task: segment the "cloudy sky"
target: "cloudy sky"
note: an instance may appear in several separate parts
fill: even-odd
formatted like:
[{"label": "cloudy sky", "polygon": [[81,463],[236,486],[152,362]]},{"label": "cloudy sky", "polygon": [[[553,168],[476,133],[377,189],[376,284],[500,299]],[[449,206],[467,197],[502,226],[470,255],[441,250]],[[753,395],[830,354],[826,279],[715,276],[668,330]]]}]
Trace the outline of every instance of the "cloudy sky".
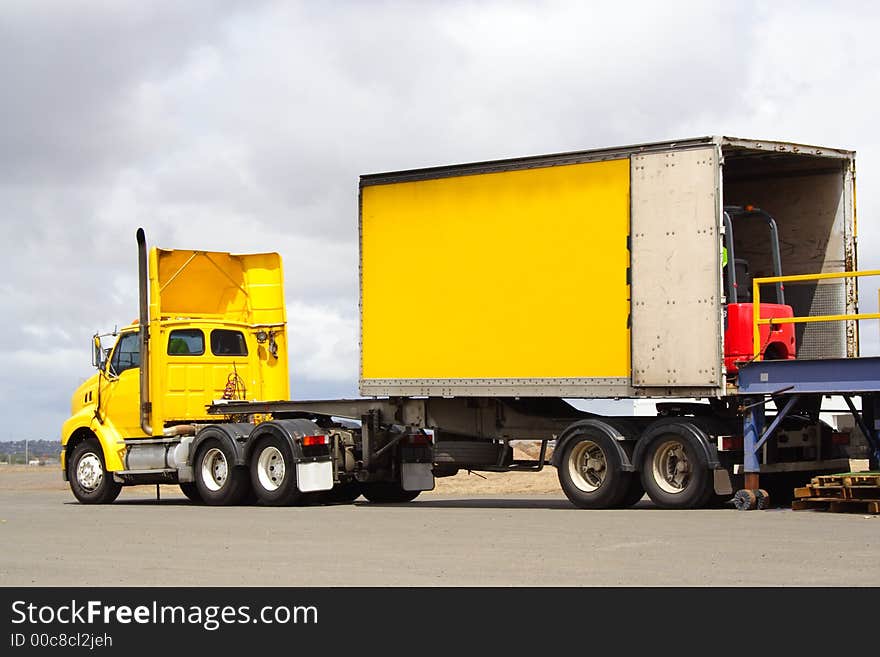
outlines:
[{"label": "cloudy sky", "polygon": [[[137,315],[134,231],[143,225],[152,244],[167,247],[280,252],[285,262],[294,397],[303,398],[357,394],[357,178],[362,173],[717,134],[796,141],[858,150],[860,267],[879,267],[880,131],[877,126],[880,79],[880,6],[873,3],[751,2],[353,2],[74,0],[4,0],[0,6],[0,206],[2,210],[0,364],[1,439],[57,437],[73,388],[89,374],[89,335],[128,322]],[[876,343],[877,324],[866,324],[862,332]]]}]

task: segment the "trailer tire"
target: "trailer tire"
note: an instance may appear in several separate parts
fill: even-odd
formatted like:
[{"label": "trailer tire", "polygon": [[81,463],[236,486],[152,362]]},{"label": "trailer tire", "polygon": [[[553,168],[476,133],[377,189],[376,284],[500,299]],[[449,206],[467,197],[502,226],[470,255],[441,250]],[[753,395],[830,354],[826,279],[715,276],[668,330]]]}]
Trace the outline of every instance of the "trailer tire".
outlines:
[{"label": "trailer tire", "polygon": [[633,506],[641,500],[645,495],[645,491],[638,475],[631,473],[626,473],[630,475],[630,481],[627,489],[617,506],[621,508],[628,508]]},{"label": "trailer tire", "polygon": [[674,425],[670,425],[670,432],[658,434],[646,448],[641,466],[641,480],[645,490],[655,505],[667,509],[688,509],[706,506],[714,492],[712,475],[705,458],[703,450],[691,440],[688,434],[675,432]]},{"label": "trailer tire", "polygon": [[209,438],[200,444],[194,463],[194,469],[196,489],[203,502],[210,506],[228,506],[240,504],[247,494],[249,484],[246,469],[235,465],[235,452],[225,441],[215,438]]},{"label": "trailer tire", "polygon": [[179,482],[179,487],[182,492],[189,500],[195,504],[202,504],[203,502],[195,482]]},{"label": "trailer tire", "polygon": [[635,493],[630,487],[635,474],[623,471],[618,447],[612,442],[615,438],[596,432],[578,434],[566,441],[557,468],[557,475],[564,493],[575,506],[585,509],[598,509],[615,507],[622,503],[628,492]]},{"label": "trailer tire", "polygon": [[88,438],[75,447],[68,462],[68,478],[71,491],[78,501],[83,504],[108,504],[113,502],[120,494],[122,486],[112,478],[112,474],[107,471],[101,446],[96,438]]},{"label": "trailer tire", "polygon": [[296,467],[290,446],[286,438],[273,434],[267,434],[257,442],[251,453],[250,462],[250,476],[251,484],[260,502],[268,506],[286,506],[298,504],[308,498],[297,488]]},{"label": "trailer tire", "polygon": [[366,482],[361,484],[361,492],[365,498],[372,503],[390,504],[391,503],[404,503],[413,501],[422,491],[408,491],[403,489],[400,483],[396,482]]}]

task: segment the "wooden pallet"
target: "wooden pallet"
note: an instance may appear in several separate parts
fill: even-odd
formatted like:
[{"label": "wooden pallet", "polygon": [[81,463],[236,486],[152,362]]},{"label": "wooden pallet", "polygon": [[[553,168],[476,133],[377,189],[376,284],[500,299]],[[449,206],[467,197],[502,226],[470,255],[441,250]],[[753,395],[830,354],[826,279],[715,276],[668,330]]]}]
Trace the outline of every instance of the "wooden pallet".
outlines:
[{"label": "wooden pallet", "polygon": [[875,514],[880,512],[880,473],[847,473],[814,477],[807,486],[795,488],[794,493],[795,499],[792,504],[792,510],[814,509],[818,508],[836,512],[845,512],[850,511]]},{"label": "wooden pallet", "polygon": [[870,500],[846,499],[826,498],[813,497],[809,498],[796,499],[792,503],[792,509],[797,511],[809,509],[826,510],[831,512],[844,513],[846,512],[857,513],[880,514],[880,501]]},{"label": "wooden pallet", "polygon": [[832,485],[855,486],[859,485],[866,486],[880,486],[880,473],[867,472],[861,473],[849,473],[830,475],[823,475],[812,478],[812,482],[819,485]]},{"label": "wooden pallet", "polygon": [[812,497],[833,498],[843,500],[851,499],[856,500],[880,500],[880,486],[832,486],[830,485],[818,486],[812,484],[805,487],[800,487],[795,489],[795,498],[808,498]]}]

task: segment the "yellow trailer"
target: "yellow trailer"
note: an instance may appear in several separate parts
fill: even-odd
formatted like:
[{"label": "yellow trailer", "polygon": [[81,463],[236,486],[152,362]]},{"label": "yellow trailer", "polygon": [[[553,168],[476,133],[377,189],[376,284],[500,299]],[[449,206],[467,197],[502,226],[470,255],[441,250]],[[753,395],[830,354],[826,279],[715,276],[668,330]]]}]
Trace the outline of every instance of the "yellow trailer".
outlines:
[{"label": "yellow trailer", "polygon": [[[724,282],[725,212],[731,205],[771,208],[780,229],[782,268],[788,273],[840,272],[854,269],[854,152],[724,137],[707,138],[362,176],[360,184],[361,395],[612,397],[719,397],[726,394],[731,359],[725,363],[726,304],[731,301]],[[854,326],[800,332],[800,348],[813,356],[852,355],[857,348]],[[852,282],[828,286],[807,285],[790,291],[796,313],[818,302],[851,312],[856,294]],[[736,235],[736,254],[749,257],[753,275],[773,275],[765,233],[744,220]]]}]

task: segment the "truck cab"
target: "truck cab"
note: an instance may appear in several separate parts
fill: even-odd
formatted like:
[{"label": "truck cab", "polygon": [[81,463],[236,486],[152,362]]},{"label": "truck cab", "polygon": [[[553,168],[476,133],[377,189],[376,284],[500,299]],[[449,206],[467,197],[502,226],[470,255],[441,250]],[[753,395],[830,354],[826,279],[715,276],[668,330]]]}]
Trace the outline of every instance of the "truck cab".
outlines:
[{"label": "truck cab", "polygon": [[[104,350],[98,335],[94,336],[93,363],[98,370],[73,393],[70,418],[62,425],[62,472],[77,498],[84,502],[112,502],[124,484],[178,483],[189,497],[210,502],[213,496],[224,503],[248,493],[248,441],[259,418],[209,415],[206,407],[221,402],[283,400],[289,397],[285,307],[280,257],[274,253],[241,255],[205,251],[152,249],[147,256],[142,230],[139,234],[141,261],[141,311],[139,319],[119,331],[111,348]],[[266,424],[265,431],[273,431],[291,441],[290,452],[302,455],[302,438],[307,434],[322,435],[320,428],[300,423],[293,425]],[[332,487],[326,466],[317,481],[304,485]],[[310,450],[313,459],[330,463],[326,447],[320,455]],[[326,446],[326,438],[311,441]]]}]

